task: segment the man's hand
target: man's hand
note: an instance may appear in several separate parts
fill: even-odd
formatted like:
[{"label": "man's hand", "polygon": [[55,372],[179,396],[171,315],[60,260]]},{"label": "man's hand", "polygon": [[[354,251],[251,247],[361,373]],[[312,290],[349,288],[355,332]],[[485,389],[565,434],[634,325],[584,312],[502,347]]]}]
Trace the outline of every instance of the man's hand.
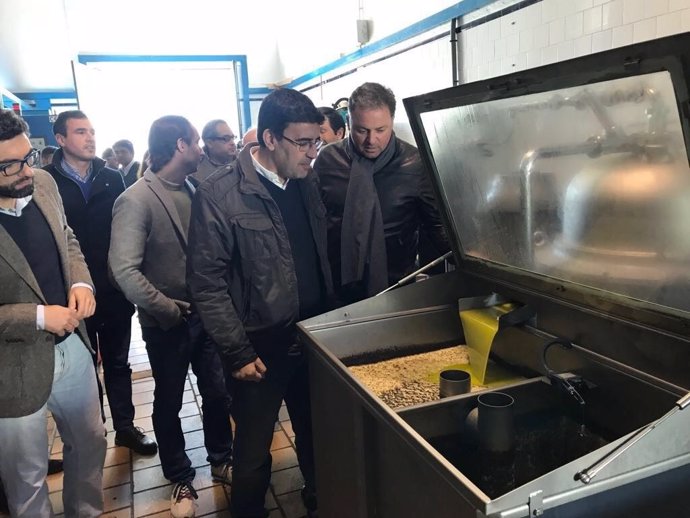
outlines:
[{"label": "man's hand", "polygon": [[66,332],[69,333],[73,332],[79,325],[79,320],[77,317],[77,310],[57,305],[44,306],[44,329],[59,336],[64,336]]},{"label": "man's hand", "polygon": [[90,317],[94,314],[96,306],[95,298],[92,290],[83,286],[75,286],[70,289],[68,300],[68,308],[76,311],[76,318],[79,320]]},{"label": "man's hand", "polygon": [[240,369],[232,372],[232,377],[241,381],[251,381],[258,382],[262,380],[267,370],[261,359],[257,357],[255,361],[246,365]]}]

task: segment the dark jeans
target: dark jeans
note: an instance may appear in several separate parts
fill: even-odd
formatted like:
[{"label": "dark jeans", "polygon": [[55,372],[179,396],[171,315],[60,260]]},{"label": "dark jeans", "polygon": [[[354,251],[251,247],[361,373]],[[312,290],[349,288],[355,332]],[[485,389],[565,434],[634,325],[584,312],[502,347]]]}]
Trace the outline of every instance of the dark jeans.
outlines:
[{"label": "dark jeans", "polygon": [[264,499],[269,486],[272,460],[270,448],[281,402],[285,400],[296,436],[297,457],[305,482],[307,496],[311,498],[315,508],[315,484],[307,360],[306,353],[289,354],[284,347],[278,354],[264,354],[257,350],[267,368],[266,376],[261,382],[238,381],[227,374],[233,397],[232,414],[236,424],[235,449],[231,498],[231,511],[233,518],[263,517],[268,515],[264,507]]},{"label": "dark jeans", "polygon": [[166,331],[155,327],[142,327],[142,334],[145,341],[155,383],[153,410],[153,422],[164,476],[172,482],[193,481],[195,474],[185,450],[185,444],[179,414],[182,405],[184,386],[190,362],[197,381],[202,400],[204,440],[208,455],[207,460],[214,466],[229,462],[232,457],[232,433],[229,416],[230,399],[226,388],[221,361],[214,344],[205,332],[197,315],[190,315],[186,322]]},{"label": "dark jeans", "polygon": [[[132,426],[135,412],[132,400],[132,390],[131,371],[128,359],[131,336],[131,313],[123,311],[123,314],[111,314],[105,315],[97,313],[86,320],[87,331],[92,347],[96,352],[100,351],[104,374],[104,382],[113,421],[114,431],[122,430]],[[103,407],[103,397],[101,384],[97,376],[101,408]],[[96,363],[97,354],[93,360]]]}]

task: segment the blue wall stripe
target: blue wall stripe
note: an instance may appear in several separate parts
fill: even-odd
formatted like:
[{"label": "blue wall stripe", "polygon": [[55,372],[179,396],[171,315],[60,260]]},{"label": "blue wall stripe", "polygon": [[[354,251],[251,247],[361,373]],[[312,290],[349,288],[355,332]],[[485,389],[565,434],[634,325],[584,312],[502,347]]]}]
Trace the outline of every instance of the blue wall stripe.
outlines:
[{"label": "blue wall stripe", "polygon": [[362,59],[419,35],[450,21],[455,18],[492,4],[496,0],[464,0],[433,15],[419,21],[382,39],[367,45],[324,66],[318,68],[291,81],[286,87],[294,88],[306,82],[338,68]]}]

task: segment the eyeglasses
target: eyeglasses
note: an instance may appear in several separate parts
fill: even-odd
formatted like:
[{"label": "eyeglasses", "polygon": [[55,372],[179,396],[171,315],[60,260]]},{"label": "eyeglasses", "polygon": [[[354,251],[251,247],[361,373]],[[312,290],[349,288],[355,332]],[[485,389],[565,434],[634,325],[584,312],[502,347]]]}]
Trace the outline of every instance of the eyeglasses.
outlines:
[{"label": "eyeglasses", "polygon": [[5,176],[8,177],[14,176],[20,173],[23,169],[25,164],[32,168],[38,161],[40,154],[37,149],[33,149],[21,160],[16,160],[0,163],[0,173]]},{"label": "eyeglasses", "polygon": [[221,141],[227,144],[228,143],[232,141],[236,141],[238,137],[233,135],[223,135],[225,136],[220,136],[212,137],[208,138],[208,140],[219,141]]},{"label": "eyeglasses", "polygon": [[319,138],[312,140],[308,140],[296,141],[291,139],[284,135],[281,136],[289,142],[297,147],[300,152],[305,152],[312,148],[319,150],[323,144],[323,141]]}]

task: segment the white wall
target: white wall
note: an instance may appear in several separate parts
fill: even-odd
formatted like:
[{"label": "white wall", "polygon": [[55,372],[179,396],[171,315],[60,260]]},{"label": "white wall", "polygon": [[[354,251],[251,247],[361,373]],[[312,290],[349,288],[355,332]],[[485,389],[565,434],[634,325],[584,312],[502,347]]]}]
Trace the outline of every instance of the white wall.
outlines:
[{"label": "white wall", "polygon": [[543,65],[690,30],[690,0],[545,0],[522,10],[462,33],[464,80],[474,81]]},{"label": "white wall", "polygon": [[[470,82],[493,77],[626,45],[690,30],[690,0],[544,0],[531,6],[463,31],[460,36],[462,73],[461,82]],[[451,65],[451,47],[447,37],[367,67],[363,65],[374,60],[375,56],[330,72],[320,79],[329,79],[358,66],[357,72],[306,92],[317,104],[332,103],[339,97],[348,96],[354,87],[366,81],[378,81],[392,88],[399,100],[409,96],[452,86]],[[406,115],[400,101],[395,122],[401,125],[397,132],[408,135]],[[419,37],[420,40],[450,28],[449,23],[443,27]],[[297,88],[315,84],[317,79]],[[402,49],[411,42],[397,46]],[[506,4],[513,2],[495,2]]]}]

